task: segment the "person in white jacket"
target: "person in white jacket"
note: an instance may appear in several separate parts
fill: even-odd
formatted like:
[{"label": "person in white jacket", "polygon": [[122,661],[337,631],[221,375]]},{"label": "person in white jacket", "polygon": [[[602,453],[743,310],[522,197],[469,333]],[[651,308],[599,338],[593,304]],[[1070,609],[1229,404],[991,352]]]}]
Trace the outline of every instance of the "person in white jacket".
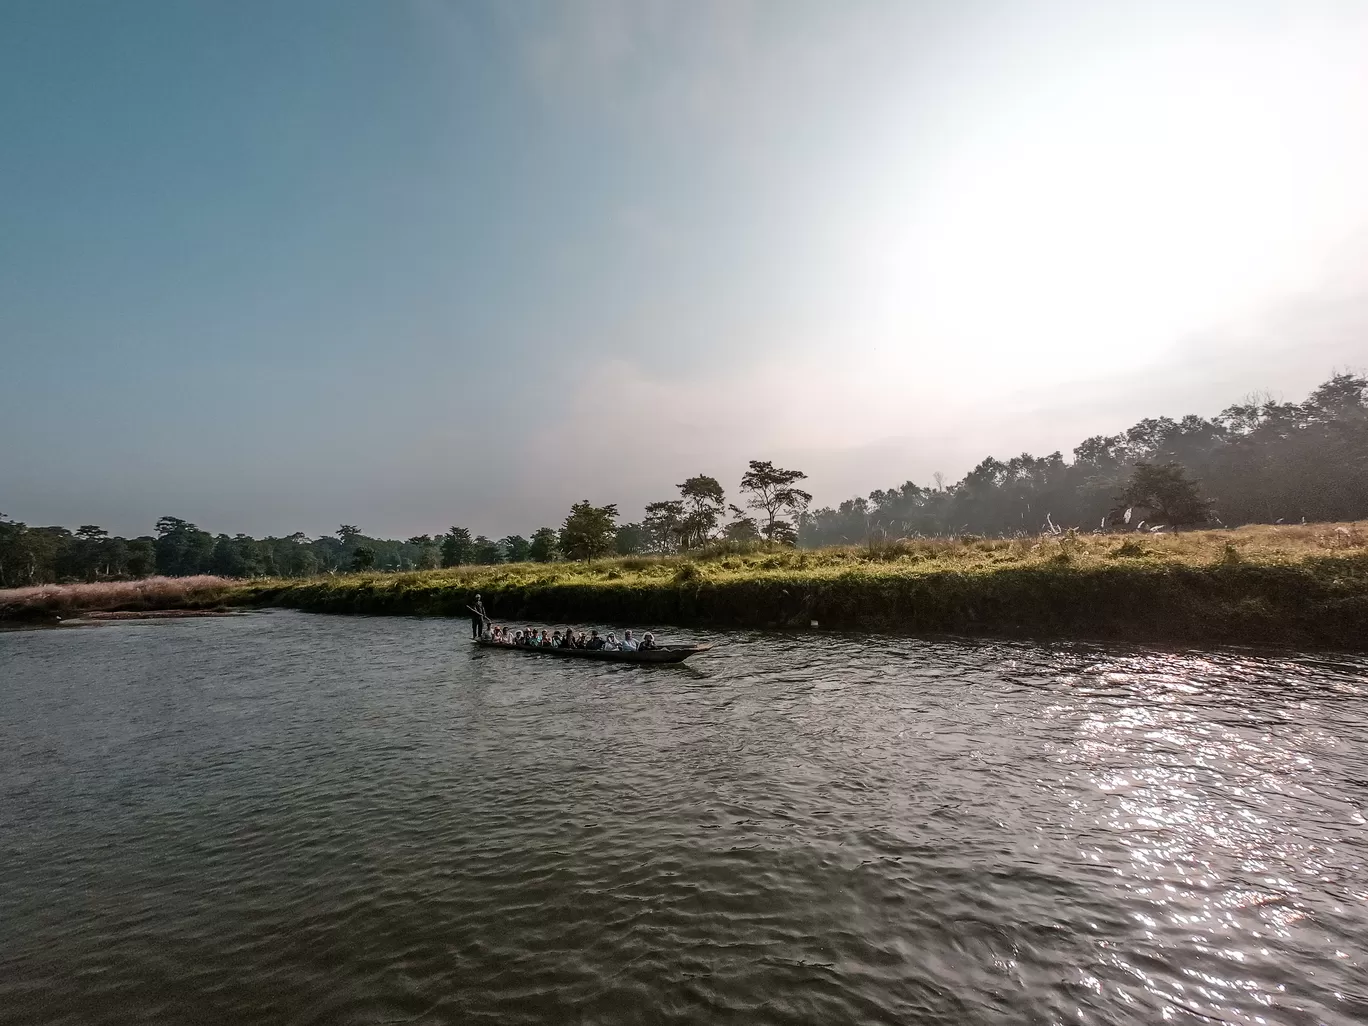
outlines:
[{"label": "person in white jacket", "polygon": [[621,651],[634,651],[638,650],[638,643],[633,637],[632,631],[629,629],[625,631],[623,640],[620,642],[619,647]]}]

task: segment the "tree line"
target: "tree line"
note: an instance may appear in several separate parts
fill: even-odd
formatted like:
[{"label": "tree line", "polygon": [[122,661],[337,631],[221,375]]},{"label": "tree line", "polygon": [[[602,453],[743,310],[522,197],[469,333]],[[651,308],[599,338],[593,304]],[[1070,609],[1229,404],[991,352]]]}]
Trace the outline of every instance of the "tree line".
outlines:
[{"label": "tree line", "polygon": [[374,538],[345,523],[331,536],[254,537],[211,533],[179,517],[160,517],[153,534],[130,539],[114,536],[98,526],[31,527],[0,515],[0,587],[164,575],[295,576],[374,569],[386,571],[688,551],[720,543],[762,543],[815,546],[914,536],[1035,534],[1072,528],[1084,530],[1178,528],[1189,525],[1351,520],[1368,517],[1368,378],[1341,372],[1296,404],[1256,395],[1213,416],[1145,419],[1121,434],[1088,438],[1075,447],[1071,464],[1059,453],[984,460],[957,483],[920,486],[912,482],[811,511],[812,495],[800,487],[806,473],[751,460],[739,484],[740,505],[729,501],[719,480],[699,473],[676,486],[677,496],[646,504],[641,520],[620,525],[617,504],[574,503],[559,528],[543,527],[526,537],[514,533],[495,540],[458,526],[402,540]]},{"label": "tree line", "polygon": [[[1071,464],[1057,451],[1041,458],[1025,453],[1007,460],[985,459],[955,485],[923,487],[911,482],[814,511],[803,520],[799,543],[812,546],[863,541],[873,537],[1030,534],[1070,527],[1085,530],[1134,527],[1148,518],[1149,526],[1341,521],[1368,518],[1368,378],[1337,372],[1301,402],[1280,402],[1269,396],[1252,396],[1212,417],[1146,418],[1120,434],[1089,437],[1074,448]],[[1157,485],[1175,509],[1155,508]]]},{"label": "tree line", "polygon": [[[255,538],[244,534],[213,534],[184,519],[165,515],[156,522],[153,534],[130,539],[116,536],[96,525],[82,525],[74,532],[64,527],[32,527],[0,515],[0,588],[57,582],[136,578],[156,574],[175,576],[210,574],[231,577],[279,576],[294,577],[336,572],[423,570],[474,564],[588,559],[614,554],[678,551],[720,537],[793,542],[797,533],[797,519],[812,497],[793,485],[806,475],[754,460],[740,483],[747,507],[759,515],[751,518],[741,507],[725,504],[722,486],[713,478],[701,475],[679,486],[681,499],[652,504],[642,522],[620,524],[617,504],[596,506],[586,500],[574,504],[559,528],[541,527],[528,537],[513,534],[494,540],[456,525],[438,534],[421,534],[402,540],[369,537],[354,525],[341,524],[334,535],[309,538],[301,532],[282,537]],[[730,524],[720,523],[727,509],[734,515]]]}]

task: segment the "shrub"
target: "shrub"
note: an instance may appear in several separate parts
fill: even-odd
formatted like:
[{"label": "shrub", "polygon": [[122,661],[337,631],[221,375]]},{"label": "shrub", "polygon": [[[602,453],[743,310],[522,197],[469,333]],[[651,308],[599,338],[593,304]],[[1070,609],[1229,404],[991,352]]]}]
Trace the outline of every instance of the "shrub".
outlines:
[{"label": "shrub", "polygon": [[1117,549],[1110,553],[1111,558],[1128,557],[1137,557],[1146,555],[1147,551],[1145,547],[1135,539],[1127,539]]}]

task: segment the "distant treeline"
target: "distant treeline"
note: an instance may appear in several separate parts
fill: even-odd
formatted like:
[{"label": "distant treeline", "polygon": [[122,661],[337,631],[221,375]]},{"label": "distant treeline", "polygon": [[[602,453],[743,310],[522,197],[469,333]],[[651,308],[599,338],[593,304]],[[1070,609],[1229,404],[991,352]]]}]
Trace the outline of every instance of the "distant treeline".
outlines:
[{"label": "distant treeline", "polygon": [[1059,526],[1090,530],[1107,526],[1138,465],[1175,465],[1198,484],[1213,524],[1346,521],[1368,517],[1368,379],[1347,373],[1334,375],[1300,404],[1254,396],[1209,419],[1194,415],[1143,420],[1121,434],[1091,437],[1073,449],[1073,463],[1066,463],[1060,451],[1040,458],[1024,453],[1005,462],[989,457],[949,488],[921,487],[912,482],[813,512],[804,519],[799,540],[808,546],[860,541],[878,533],[893,537],[971,533],[993,536],[1041,532]]},{"label": "distant treeline", "polygon": [[817,546],[907,537],[970,534],[1001,536],[1116,526],[1139,527],[1368,519],[1368,378],[1336,373],[1300,404],[1255,397],[1211,417],[1145,419],[1122,434],[1089,438],[1074,449],[1071,464],[1058,451],[1042,458],[1024,454],[1004,462],[989,457],[956,484],[925,487],[911,483],[810,511],[811,495],[796,485],[807,475],[753,460],[739,485],[744,507],[729,503],[717,479],[700,474],[677,486],[680,497],[649,503],[641,521],[619,525],[617,505],[574,504],[561,526],[495,540],[455,526],[440,534],[415,536],[403,541],[369,537],[350,524],[320,538],[212,534],[178,517],[161,517],[154,534],[130,539],[113,536],[100,527],[32,527],[0,516],[0,587],[163,575],[300,576],[351,570],[398,570],[685,551],[711,545],[769,543]]}]

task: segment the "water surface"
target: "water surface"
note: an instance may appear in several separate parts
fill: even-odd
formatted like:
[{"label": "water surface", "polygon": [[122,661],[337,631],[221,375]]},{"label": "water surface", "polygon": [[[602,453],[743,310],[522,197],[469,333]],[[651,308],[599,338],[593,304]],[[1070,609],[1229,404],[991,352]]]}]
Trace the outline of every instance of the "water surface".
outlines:
[{"label": "water surface", "polygon": [[1368,843],[1363,812],[1368,795],[1368,666],[1363,660],[940,640],[703,633],[720,647],[681,668],[638,668],[464,650],[464,623],[275,613],[0,634],[0,1021],[92,1023],[1308,1023],[1347,1024],[1368,1021]]}]

